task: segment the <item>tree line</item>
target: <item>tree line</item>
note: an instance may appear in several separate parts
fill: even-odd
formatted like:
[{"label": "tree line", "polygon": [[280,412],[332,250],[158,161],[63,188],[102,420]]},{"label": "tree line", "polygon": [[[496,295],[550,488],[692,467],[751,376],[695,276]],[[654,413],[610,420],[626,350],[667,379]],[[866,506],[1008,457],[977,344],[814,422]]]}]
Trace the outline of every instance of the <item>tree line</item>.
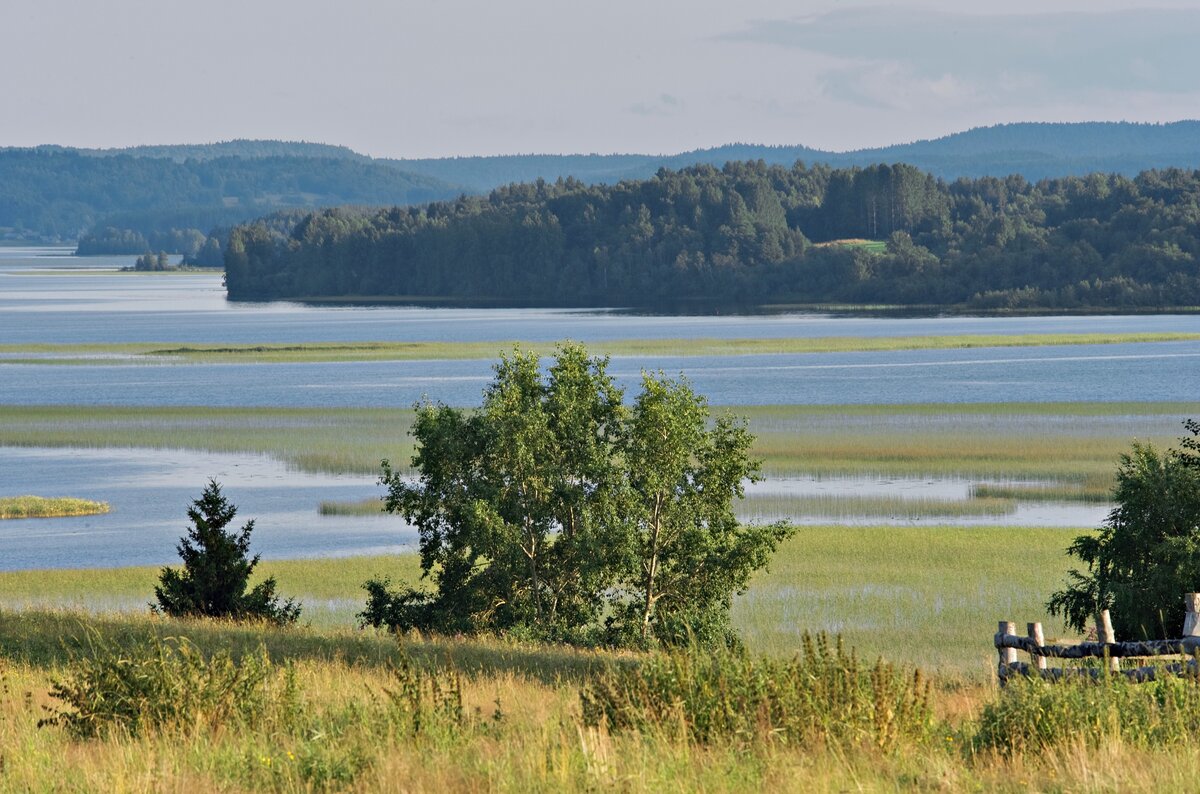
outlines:
[{"label": "tree line", "polygon": [[[652,179],[588,186],[574,179],[509,185],[482,196],[379,210],[323,209],[283,223],[270,219],[233,228],[224,255],[231,299],[418,297],[453,301],[576,306],[647,305],[686,301],[969,305],[980,308],[1161,306],[1200,305],[1200,171],[1146,171],[1133,178],[1108,173],[1030,182],[1021,177],[944,180],[905,164],[836,169],[821,165],[771,166],[760,161],[659,171]],[[885,247],[861,245],[866,240],[885,241]]]}]

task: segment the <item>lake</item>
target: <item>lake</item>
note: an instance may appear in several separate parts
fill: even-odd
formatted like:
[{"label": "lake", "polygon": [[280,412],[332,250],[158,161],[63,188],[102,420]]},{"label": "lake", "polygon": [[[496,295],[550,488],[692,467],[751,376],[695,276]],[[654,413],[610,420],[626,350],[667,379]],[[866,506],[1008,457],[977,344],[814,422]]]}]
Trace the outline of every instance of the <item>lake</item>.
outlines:
[{"label": "lake", "polygon": [[[134,257],[75,258],[65,249],[0,248],[0,344],[157,342],[253,344],[274,342],[580,340],[709,337],[725,338],[1125,332],[1200,332],[1200,317],[1192,315],[883,318],[801,313],[767,315],[655,316],[609,311],[309,306],[297,303],[229,303],[217,273],[127,274],[112,272]],[[139,450],[2,449],[0,453],[0,494],[71,495],[110,501],[115,509],[106,516],[0,522],[0,569],[155,564],[172,561],[175,543],[186,526],[184,510],[210,477],[219,478],[245,518],[256,518],[255,547],[270,558],[389,552],[413,543],[413,531],[394,517],[326,517],[315,513],[320,499],[357,500],[380,495],[373,478],[301,474],[262,456]],[[634,392],[643,369],[684,374],[717,405],[1060,401],[1194,401],[1200,393],[1200,342],[848,353],[686,357],[668,356],[615,357],[610,371]],[[272,364],[141,364],[35,365],[5,364],[0,358],[0,404],[291,406],[408,406],[425,396],[458,405],[475,405],[491,374],[488,361],[438,361]],[[1009,518],[957,519],[953,522],[1093,525],[1104,515],[1102,506],[1025,506]],[[835,485],[866,495],[886,493],[891,486],[858,480]],[[761,494],[784,493],[815,486],[767,482]]]}]

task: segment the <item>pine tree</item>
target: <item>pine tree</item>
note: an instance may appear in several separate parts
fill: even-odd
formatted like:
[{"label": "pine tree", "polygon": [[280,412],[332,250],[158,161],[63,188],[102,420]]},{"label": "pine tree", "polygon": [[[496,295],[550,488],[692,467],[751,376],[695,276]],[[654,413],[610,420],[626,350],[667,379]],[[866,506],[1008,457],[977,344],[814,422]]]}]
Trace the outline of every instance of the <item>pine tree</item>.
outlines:
[{"label": "pine tree", "polygon": [[201,497],[193,502],[187,513],[192,525],[176,547],[183,562],[183,569],[163,568],[155,592],[157,600],[152,609],[174,617],[191,616],[215,617],[239,620],[264,620],[281,625],[293,624],[299,617],[301,607],[290,599],[282,602],[275,592],[276,583],[273,577],[265,579],[247,593],[248,581],[259,560],[259,555],[249,556],[250,536],[255,522],[251,519],[239,531],[225,530],[236,515],[238,509],[225,499],[217,482],[210,480]]}]

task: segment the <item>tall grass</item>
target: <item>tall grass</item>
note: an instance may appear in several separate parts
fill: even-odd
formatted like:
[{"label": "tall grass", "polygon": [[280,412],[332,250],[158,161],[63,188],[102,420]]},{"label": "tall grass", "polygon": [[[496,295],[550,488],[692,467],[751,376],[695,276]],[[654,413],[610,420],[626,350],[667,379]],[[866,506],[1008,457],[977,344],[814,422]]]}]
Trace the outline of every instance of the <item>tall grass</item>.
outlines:
[{"label": "tall grass", "polygon": [[27,495],[15,497],[0,497],[0,519],[10,519],[77,516],[107,513],[110,509],[109,504],[105,502],[65,497],[50,498]]}]

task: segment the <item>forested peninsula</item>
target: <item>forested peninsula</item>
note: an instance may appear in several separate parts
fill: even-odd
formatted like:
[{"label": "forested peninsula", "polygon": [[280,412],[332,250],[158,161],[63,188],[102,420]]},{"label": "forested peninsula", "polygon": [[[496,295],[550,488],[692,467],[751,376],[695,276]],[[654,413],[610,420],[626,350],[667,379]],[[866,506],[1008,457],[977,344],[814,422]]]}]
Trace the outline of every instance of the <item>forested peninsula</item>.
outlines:
[{"label": "forested peninsula", "polygon": [[1101,174],[1030,182],[1021,177],[942,180],[907,164],[835,169],[824,165],[780,167],[758,161],[660,171],[651,179],[589,186],[573,179],[510,185],[484,196],[374,211],[329,210],[271,218],[234,228],[225,255],[227,285],[231,299],[403,299],[510,305],[579,306],[648,306],[693,301],[728,303],[834,303],[962,306],[989,309],[1052,308],[1158,308],[1200,305],[1200,171],[1150,170],[1135,177]]}]

